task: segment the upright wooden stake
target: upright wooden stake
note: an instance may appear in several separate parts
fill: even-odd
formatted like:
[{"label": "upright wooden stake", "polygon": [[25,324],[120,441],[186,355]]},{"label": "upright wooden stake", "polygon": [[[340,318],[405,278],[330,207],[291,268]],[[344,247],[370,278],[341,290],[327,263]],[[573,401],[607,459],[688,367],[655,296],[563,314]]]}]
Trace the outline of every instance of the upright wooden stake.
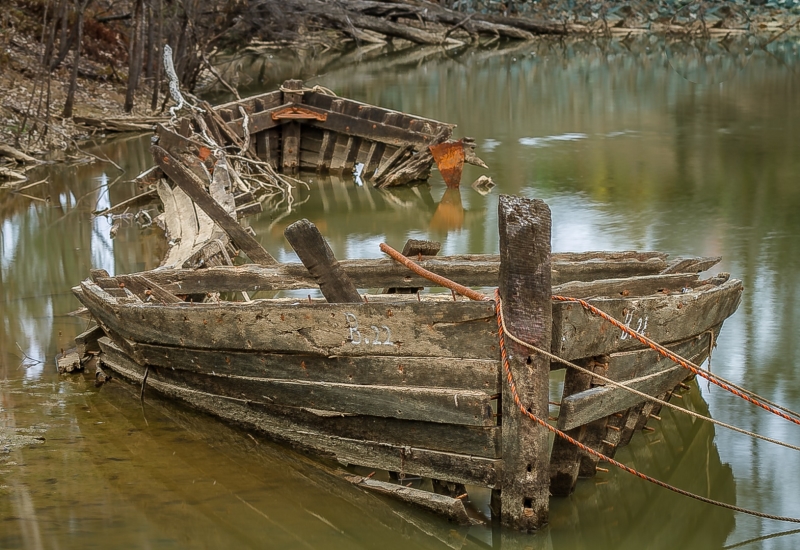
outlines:
[{"label": "upright wooden stake", "polygon": [[316,226],[307,219],[302,219],[288,226],[284,232],[285,237],[289,242],[306,268],[316,280],[323,295],[329,303],[362,303],[363,300],[357,289],[336,259],[330,247]]},{"label": "upright wooden stake", "polygon": [[[550,350],[552,325],[551,284],[551,216],[549,208],[543,201],[505,195],[501,195],[499,205],[500,259],[500,293],[503,304],[505,321],[508,331],[526,342],[546,350]],[[502,524],[515,529],[528,531],[542,527],[548,522],[549,480],[548,431],[524,416],[515,404],[508,386],[504,385],[502,399],[502,454],[504,463],[500,499]],[[511,369],[522,404],[537,417],[547,419],[549,394],[549,360],[506,338],[506,345]]]}]

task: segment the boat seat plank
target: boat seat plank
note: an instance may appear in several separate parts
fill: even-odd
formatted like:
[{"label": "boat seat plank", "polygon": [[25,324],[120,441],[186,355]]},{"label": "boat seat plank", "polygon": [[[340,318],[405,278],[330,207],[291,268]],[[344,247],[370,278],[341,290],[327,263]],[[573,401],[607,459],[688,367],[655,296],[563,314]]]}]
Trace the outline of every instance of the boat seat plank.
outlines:
[{"label": "boat seat plank", "polygon": [[[175,293],[275,290],[285,290],[315,288],[316,284],[301,263],[288,263],[274,266],[241,265],[233,269],[211,269],[202,271],[160,270],[149,274],[153,281]],[[666,267],[666,262],[660,259],[639,260],[627,259],[603,261],[595,259],[577,262],[561,260],[558,254],[554,254],[552,265],[553,294],[569,294],[560,285],[570,281],[616,278],[637,275],[654,275]],[[468,286],[490,287],[498,285],[499,269],[499,258],[495,255],[462,255],[458,256],[441,256],[434,259],[425,259],[419,262],[422,267]],[[366,260],[341,260],[342,266],[358,288],[418,287],[427,288],[431,283],[390,259]]]}]

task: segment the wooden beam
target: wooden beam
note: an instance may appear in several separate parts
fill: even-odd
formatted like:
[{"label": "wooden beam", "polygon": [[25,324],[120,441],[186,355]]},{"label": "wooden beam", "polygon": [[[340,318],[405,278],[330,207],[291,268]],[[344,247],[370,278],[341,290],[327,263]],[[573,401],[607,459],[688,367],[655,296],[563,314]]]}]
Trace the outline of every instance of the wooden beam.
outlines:
[{"label": "wooden beam", "polygon": [[490,396],[482,392],[455,390],[448,388],[397,387],[382,385],[347,384],[298,380],[273,379],[233,375],[204,374],[168,368],[154,367],[165,381],[184,384],[189,387],[216,395],[287,407],[300,407],[329,412],[432,422],[457,425],[492,426],[494,422]]},{"label": "wooden beam", "polygon": [[190,197],[212,220],[220,226],[253,262],[265,265],[277,264],[276,260],[220,205],[207,193],[201,180],[195,175],[184,167],[174,156],[158,145],[152,145],[153,157],[164,173]]},{"label": "wooden beam", "polygon": [[[274,290],[315,288],[316,283],[301,263],[288,263],[271,266],[262,266],[250,264],[229,268],[210,269],[199,271],[164,269],[148,273],[149,278],[168,289],[177,293]],[[652,274],[661,270],[667,264],[663,260],[613,259],[593,258],[577,261],[569,259],[564,260],[560,254],[553,254],[552,281],[556,282]],[[424,259],[419,262],[422,267],[468,286],[497,286],[499,278],[499,255],[458,255]],[[414,274],[391,259],[356,260],[342,260],[340,264],[358,288],[393,287],[430,287],[430,281]],[[553,294],[565,294],[560,286],[553,286]]]},{"label": "wooden beam", "polygon": [[462,500],[443,495],[437,494],[427,491],[358,476],[348,476],[347,479],[357,486],[362,488],[424,509],[444,517],[461,525],[467,525],[471,524]]},{"label": "wooden beam", "polygon": [[[551,216],[549,207],[542,200],[531,200],[502,194],[499,201],[500,263],[500,291],[507,330],[522,340],[540,348],[549,349],[551,336]],[[525,531],[541,528],[549,521],[549,454],[548,431],[522,414],[511,395],[510,389],[505,386],[502,398],[502,427],[504,472],[500,488],[501,521],[504,526]],[[522,405],[538,418],[547,420],[549,412],[549,360],[538,354],[532,355],[529,349],[506,339],[506,347],[510,367]]]},{"label": "wooden beam", "polygon": [[[285,172],[294,173],[298,171],[300,166],[300,155],[301,123],[296,120],[292,120],[282,125],[282,167]],[[283,84],[283,103],[302,104],[303,100],[303,96],[302,92],[303,84],[302,80],[287,80]],[[291,92],[285,90],[297,90],[297,92]]]},{"label": "wooden beam", "polygon": [[373,385],[388,385],[400,387],[435,387],[469,391],[480,391],[493,396],[501,391],[499,363],[496,359],[461,359],[454,361],[448,357],[388,357],[376,356],[354,357],[325,357],[301,354],[266,353],[250,351],[208,350],[147,344],[137,344],[137,348],[151,365],[209,374],[214,373],[222,375],[234,374],[242,376],[340,383],[353,383]]},{"label": "wooden beam", "polygon": [[[550,491],[553,496],[568,496],[574,490],[578,476],[581,455],[578,447],[562,438],[556,437],[554,440],[550,463]],[[565,377],[562,395],[562,399],[591,388],[592,375],[568,367]],[[575,362],[580,366],[592,370],[594,359],[586,359]],[[580,441],[582,428],[577,427],[566,434]]]},{"label": "wooden beam", "polygon": [[292,224],[285,229],[284,234],[302,262],[317,282],[322,293],[329,303],[361,303],[363,300],[357,289],[340,265],[329,246],[315,225],[306,219],[302,219]]}]

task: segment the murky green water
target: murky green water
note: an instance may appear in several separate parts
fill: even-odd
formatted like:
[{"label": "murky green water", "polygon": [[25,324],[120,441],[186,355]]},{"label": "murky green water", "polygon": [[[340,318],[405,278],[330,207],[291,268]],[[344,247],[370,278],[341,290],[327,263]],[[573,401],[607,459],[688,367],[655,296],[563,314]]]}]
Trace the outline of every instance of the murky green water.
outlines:
[{"label": "murky green water", "polygon": [[[746,289],[740,310],[725,324],[714,358],[713,370],[795,410],[800,409],[800,297],[800,216],[800,138],[800,88],[796,47],[791,41],[703,60],[735,78],[718,85],[692,85],[672,70],[663,44],[636,39],[625,43],[547,43],[477,51],[414,50],[352,54],[344,60],[317,56],[240,62],[254,78],[249,89],[270,88],[284,78],[324,73],[315,81],[349,97],[459,124],[458,135],[474,136],[498,188],[485,198],[468,186],[483,171],[467,167],[460,193],[447,193],[437,173],[423,186],[384,193],[355,185],[350,178],[326,180],[298,194],[292,212],[280,203],[251,221],[267,249],[282,261],[294,259],[281,231],[290,223],[305,216],[320,226],[339,258],[378,257],[382,240],[400,247],[408,237],[441,239],[445,253],[497,252],[496,211],[498,192],[544,198],[552,207],[554,250],[657,249],[676,254],[723,255],[719,269],[744,280]],[[722,548],[793,529],[793,525],[752,518],[684,499],[614,470],[580,482],[573,497],[551,501],[551,526],[537,535],[521,536],[480,527],[462,528],[359,492],[317,470],[308,458],[180,408],[150,400],[140,409],[136,393],[117,380],[97,391],[90,377],[55,375],[54,355],[86,327],[86,321],[67,314],[79,306],[68,290],[97,266],[118,274],[155,267],[164,250],[156,230],[141,230],[124,218],[115,239],[109,239],[109,220],[90,217],[96,207],[118,202],[138,192],[127,180],[148,166],[147,136],[97,146],[126,171],[98,163],[40,172],[50,180],[19,195],[0,194],[0,279],[2,318],[0,356],[0,548],[241,548],[411,548]],[[800,516],[798,454],[665,412],[655,433],[639,434],[617,458],[670,483],[713,498],[775,514]],[[683,396],[687,406],[738,426],[800,445],[800,429],[701,383]],[[749,548],[797,548],[800,534],[792,533],[742,545]],[[684,59],[681,66],[701,70]]]}]

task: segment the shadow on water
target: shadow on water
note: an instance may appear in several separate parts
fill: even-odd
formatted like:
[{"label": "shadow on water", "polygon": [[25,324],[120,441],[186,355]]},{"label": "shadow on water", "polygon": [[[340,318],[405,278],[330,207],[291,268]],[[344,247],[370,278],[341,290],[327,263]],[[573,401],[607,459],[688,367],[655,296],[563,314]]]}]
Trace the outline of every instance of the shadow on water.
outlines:
[{"label": "shadow on water", "polygon": [[[483,49],[399,48],[359,50],[345,56],[237,60],[243,69],[252,62],[250,90],[270,89],[287,77],[323,76],[313,80],[351,98],[459,124],[458,133],[475,137],[498,189],[483,197],[468,186],[483,171],[466,166],[461,191],[447,191],[437,173],[420,186],[382,191],[358,186],[349,174],[312,183],[310,191],[298,190],[292,208],[276,201],[251,221],[265,247],[282,262],[296,259],[282,235],[285,226],[305,216],[319,226],[338,258],[378,257],[380,241],[400,248],[407,238],[442,240],[442,253],[497,252],[497,193],[544,198],[553,209],[553,250],[657,249],[674,254],[724,256],[720,269],[743,279],[746,289],[739,311],[725,323],[714,358],[715,371],[778,402],[800,409],[798,282],[800,221],[799,150],[800,103],[797,44],[779,40],[732,62],[739,72],[721,85],[694,85],[671,69],[665,41],[634,37],[621,41],[542,41]],[[45,168],[30,179],[50,178],[24,195],[0,192],[0,454],[0,548],[104,546],[166,548],[248,546],[314,547],[589,548],[721,548],[768,535],[770,548],[796,548],[800,538],[781,524],[737,515],[665,492],[618,471],[581,481],[572,498],[552,501],[550,527],[533,536],[498,533],[482,526],[465,530],[362,493],[317,470],[304,456],[148,397],[144,419],[134,395],[117,380],[97,391],[81,377],[61,378],[54,373],[53,356],[86,327],[86,321],[66,314],[79,306],[68,290],[96,267],[122,274],[156,267],[165,250],[158,232],[122,222],[114,240],[108,235],[112,220],[90,216],[97,204],[115,204],[139,192],[128,180],[149,166],[149,136],[100,144],[98,150],[126,169],[119,182],[114,166],[98,164]],[[710,497],[777,514],[797,516],[800,481],[787,468],[797,456],[666,412],[655,434],[637,435],[617,458],[657,478]],[[800,445],[796,431],[716,391],[694,386],[684,399],[692,409]],[[704,52],[726,56],[717,43]]]}]

